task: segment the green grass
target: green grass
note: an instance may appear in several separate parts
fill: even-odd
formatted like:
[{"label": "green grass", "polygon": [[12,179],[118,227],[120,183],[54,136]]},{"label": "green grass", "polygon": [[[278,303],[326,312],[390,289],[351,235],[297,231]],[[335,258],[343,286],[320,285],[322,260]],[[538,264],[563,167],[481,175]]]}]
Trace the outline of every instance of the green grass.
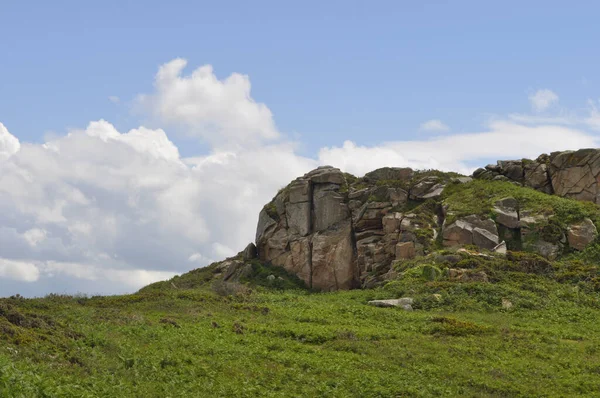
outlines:
[{"label": "green grass", "polygon": [[[97,297],[51,295],[39,299],[0,298],[0,397],[452,397],[546,397],[597,396],[600,388],[600,244],[593,244],[581,253],[572,252],[552,262],[531,253],[509,252],[506,257],[496,255],[478,256],[444,250],[393,265],[398,277],[375,289],[327,293],[309,292],[298,279],[282,270],[252,260],[252,271],[237,283],[215,281],[221,271],[218,263],[146,287],[132,295]],[[490,215],[494,201],[511,195],[522,207],[536,214],[555,215],[552,222],[561,227],[589,216],[597,224],[600,213],[595,205],[551,196],[506,182],[476,181],[465,184],[449,184],[442,199],[454,217],[473,214]],[[415,213],[417,222],[432,223],[440,201],[430,200],[423,203],[409,202],[400,210]],[[414,297],[414,312],[368,306],[368,300],[407,297]],[[449,268],[463,268],[474,275],[484,272],[490,282],[458,282],[449,278]],[[431,237],[428,229],[416,237],[427,242]],[[345,176],[354,187],[363,182]]]},{"label": "green grass", "polygon": [[597,205],[589,202],[582,202],[543,193],[530,188],[522,187],[510,182],[496,181],[475,180],[466,184],[453,184],[448,186],[443,193],[444,203],[449,206],[448,210],[453,213],[454,217],[459,217],[473,214],[493,217],[492,208],[497,200],[507,197],[513,197],[518,201],[521,210],[529,210],[533,214],[554,215],[559,223],[565,225],[580,221],[586,217],[591,218],[597,225],[600,220],[600,211]]},{"label": "green grass", "polygon": [[[435,262],[435,254],[397,267],[401,277],[377,289],[315,294],[298,288],[285,290],[249,285],[234,296],[220,296],[211,289],[211,282],[198,275],[211,273],[205,269],[179,278],[180,289],[156,284],[132,295],[87,298],[54,295],[39,299],[0,299],[0,397],[321,397],[412,397],[596,396],[600,388],[600,287],[590,282],[599,266],[582,259],[551,263],[532,254],[515,254],[507,260],[498,257],[474,258],[463,254],[458,266],[488,272],[491,283],[458,283],[448,280],[444,270],[450,265]],[[367,300],[413,296],[415,312],[367,306]],[[432,276],[422,269],[433,264],[438,271]],[[514,307],[502,309],[502,299],[510,300]],[[259,270],[255,274],[259,281],[269,271]]]}]

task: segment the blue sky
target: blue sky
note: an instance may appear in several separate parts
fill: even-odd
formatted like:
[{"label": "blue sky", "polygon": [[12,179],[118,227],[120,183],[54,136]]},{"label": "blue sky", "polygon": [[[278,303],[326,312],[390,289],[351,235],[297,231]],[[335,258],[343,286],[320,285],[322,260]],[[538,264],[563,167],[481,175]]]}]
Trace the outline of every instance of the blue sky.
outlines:
[{"label": "blue sky", "polygon": [[329,164],[358,175],[383,166],[405,166],[470,172],[476,167],[501,159],[532,157],[550,151],[600,146],[600,55],[598,48],[600,5],[596,2],[509,1],[499,2],[466,1],[377,2],[337,1],[318,2],[244,1],[119,1],[92,2],[72,1],[0,1],[0,295],[63,293],[123,293],[235,254],[253,240],[259,210],[283,185],[321,164]]},{"label": "blue sky", "polygon": [[[20,1],[0,4],[0,47],[4,53],[0,68],[1,83],[0,116],[4,124],[23,141],[41,141],[47,132],[63,133],[69,127],[83,127],[91,120],[105,118],[123,130],[138,126],[142,119],[129,111],[130,101],[139,93],[150,91],[156,67],[176,57],[185,57],[191,66],[212,64],[219,78],[238,71],[251,77],[253,98],[269,106],[282,133],[301,136],[306,155],[323,146],[338,145],[347,138],[367,145],[400,138],[413,138],[423,120],[440,119],[456,132],[476,132],[489,116],[529,110],[528,95],[540,88],[549,88],[560,94],[561,104],[574,108],[586,107],[585,99],[598,97],[600,81],[596,76],[600,55],[596,50],[600,29],[597,23],[600,7],[597,2],[508,1],[495,3],[475,1],[436,2],[360,1],[297,2],[263,1],[198,1],[148,2],[114,1],[92,2],[68,1],[44,2]],[[182,139],[181,153],[193,155],[198,143]],[[108,96],[120,97],[120,104],[110,103]]]}]

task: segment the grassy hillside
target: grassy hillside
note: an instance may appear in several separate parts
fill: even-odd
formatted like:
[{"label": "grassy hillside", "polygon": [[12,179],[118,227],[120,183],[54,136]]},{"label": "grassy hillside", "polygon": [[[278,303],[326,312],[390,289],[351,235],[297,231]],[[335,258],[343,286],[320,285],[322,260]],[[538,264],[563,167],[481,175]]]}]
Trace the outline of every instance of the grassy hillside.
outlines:
[{"label": "grassy hillside", "polygon": [[[375,290],[315,294],[302,289],[286,289],[290,284],[269,288],[260,269],[254,275],[255,281],[226,289],[209,281],[210,268],[180,277],[177,282],[153,285],[133,295],[94,298],[51,296],[41,299],[0,299],[0,397],[94,397],[99,396],[140,397],[301,397],[320,396],[343,397],[451,396],[472,397],[535,396],[597,396],[600,386],[600,299],[595,281],[599,274],[592,251],[583,259],[550,263],[533,255],[509,254],[509,259],[460,255],[460,266],[489,273],[490,283],[450,281],[444,274],[443,252],[398,266],[399,278]],[[368,299],[414,296],[414,312],[367,306]],[[512,308],[502,308],[502,300],[512,302]]]},{"label": "grassy hillside", "polygon": [[[308,292],[298,278],[253,259],[250,270],[235,284],[218,279],[224,268],[218,263],[147,287],[132,295],[101,297],[50,296],[38,299],[0,298],[0,397],[431,397],[598,396],[600,380],[600,243],[593,243],[583,252],[568,250],[556,261],[549,261],[533,253],[511,252],[504,256],[487,252],[443,250],[438,241],[427,256],[394,264],[391,279],[376,289],[329,293]],[[598,226],[600,219],[597,205],[550,196],[506,182],[475,181],[465,184],[449,184],[441,199],[407,204],[416,215],[431,219],[442,202],[452,218],[472,214],[492,216],[494,201],[512,195],[523,210],[546,217],[561,228],[589,216]],[[368,306],[368,300],[414,297],[413,311]],[[462,272],[460,280],[451,274],[456,268]]]}]

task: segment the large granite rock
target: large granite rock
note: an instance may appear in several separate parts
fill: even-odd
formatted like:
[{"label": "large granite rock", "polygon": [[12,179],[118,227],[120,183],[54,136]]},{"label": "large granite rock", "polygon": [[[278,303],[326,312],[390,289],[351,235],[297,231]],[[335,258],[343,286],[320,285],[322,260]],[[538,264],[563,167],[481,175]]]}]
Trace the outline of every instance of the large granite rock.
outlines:
[{"label": "large granite rock", "polygon": [[449,225],[444,224],[442,231],[443,242],[444,246],[450,247],[474,244],[481,248],[489,249],[491,250],[499,244],[499,239],[497,227],[493,220],[480,217],[473,215],[458,219]]},{"label": "large granite rock", "polygon": [[598,187],[600,179],[600,149],[581,149],[577,151],[556,152],[549,155],[542,154],[534,161],[525,159],[521,160],[498,161],[497,164],[488,165],[484,168],[477,169],[473,174],[474,178],[483,179],[512,181],[549,194],[553,193],[560,196],[585,201],[589,201],[600,204],[600,188]]},{"label": "large granite rock", "polygon": [[572,225],[568,227],[567,234],[569,246],[579,251],[583,250],[598,237],[598,232],[596,227],[592,221],[588,217],[581,222],[577,224]]},{"label": "large granite rock", "polygon": [[408,181],[412,178],[414,173],[412,169],[408,168],[385,167],[383,168],[377,169],[366,174],[365,175],[365,179],[373,181],[389,180],[393,180]]},{"label": "large granite rock", "polygon": [[553,192],[551,180],[548,171],[548,166],[544,163],[535,162],[531,162],[524,165],[524,185],[543,192],[548,194],[552,194]]},{"label": "large granite rock", "polygon": [[445,185],[439,182],[439,179],[435,177],[426,177],[420,181],[414,186],[410,189],[409,194],[410,199],[415,200],[419,200],[428,199],[432,198],[439,197],[443,191]]},{"label": "large granite rock", "polygon": [[497,223],[511,229],[518,228],[519,224],[518,204],[516,199],[508,197],[500,200],[496,202],[492,210],[495,214],[495,219]]},{"label": "large granite rock", "polygon": [[[335,290],[376,284],[381,276],[388,273],[393,262],[398,256],[403,259],[411,258],[424,252],[428,243],[433,241],[437,225],[434,217],[424,218],[391,210],[405,205],[408,200],[408,190],[413,183],[413,170],[405,168],[383,168],[367,174],[358,188],[351,188],[340,170],[325,165],[300,177],[279,192],[273,200],[260,212],[256,241],[258,257],[263,261],[282,266],[299,277],[310,287],[321,290]],[[419,200],[423,200],[441,193],[438,180],[422,179],[417,189],[424,189],[417,195]],[[433,232],[417,234],[418,229],[426,229]]]},{"label": "large granite rock", "polygon": [[600,203],[600,193],[598,190],[598,179],[600,176],[600,150],[596,149],[582,149],[574,152],[570,151],[552,154],[551,157],[549,174],[551,178],[553,190],[557,195],[572,198],[577,200],[590,201],[596,203]]}]

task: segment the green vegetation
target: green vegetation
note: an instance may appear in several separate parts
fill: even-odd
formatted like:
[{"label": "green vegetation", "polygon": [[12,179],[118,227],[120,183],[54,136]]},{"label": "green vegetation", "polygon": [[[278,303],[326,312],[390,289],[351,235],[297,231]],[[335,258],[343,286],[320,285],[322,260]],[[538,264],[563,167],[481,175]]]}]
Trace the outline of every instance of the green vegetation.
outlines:
[{"label": "green vegetation", "polygon": [[[501,227],[500,234],[508,240],[509,248],[518,248],[540,238],[552,243],[560,239],[565,226],[589,216],[596,223],[600,222],[598,206],[548,195],[507,182],[478,180],[463,184],[449,183],[441,198],[409,202],[391,210],[415,215],[410,218],[417,241],[428,255],[395,263],[390,274],[395,276],[374,289],[325,293],[309,292],[297,277],[256,260],[244,262],[217,263],[146,287],[132,295],[97,297],[52,295],[36,299],[12,298],[0,299],[0,397],[400,397],[597,396],[600,386],[600,243],[592,244],[582,252],[570,252],[553,262],[531,253],[510,251],[504,256],[465,246],[467,251],[441,250],[441,234],[432,242],[442,201],[454,218],[474,214],[491,216],[495,201],[510,196],[518,200],[521,210],[552,217],[522,240]],[[368,306],[368,300],[412,297],[414,311]],[[409,185],[424,177],[434,177],[447,182],[455,175],[428,171],[417,172]],[[387,193],[385,186],[404,186],[402,182],[378,181],[370,200]],[[346,174],[345,179],[354,191],[366,181]],[[264,208],[275,219],[277,214],[274,200]],[[222,280],[227,273],[236,277]]]},{"label": "green vegetation", "polygon": [[274,221],[279,221],[280,217],[279,218],[279,213],[277,212],[277,208],[273,199],[272,201],[265,205],[264,209],[271,219],[276,220]]},{"label": "green vegetation", "polygon": [[[554,263],[532,254],[509,252],[507,258],[442,251],[417,259],[397,264],[398,278],[377,289],[329,293],[312,293],[302,289],[281,270],[284,286],[269,285],[274,269],[256,262],[245,283],[234,283],[223,291],[212,279],[219,269],[217,264],[148,287],[133,295],[86,298],[54,295],[39,299],[8,298],[0,300],[0,397],[180,397],[197,396],[216,397],[300,397],[495,396],[595,396],[600,389],[600,274],[597,262],[600,249],[595,246],[576,256]],[[367,306],[368,300],[412,296],[414,312]],[[458,282],[449,278],[449,268],[461,268],[488,274],[489,282]]]},{"label": "green vegetation", "polygon": [[557,222],[564,225],[580,221],[586,217],[591,218],[597,225],[600,220],[600,212],[597,205],[590,202],[582,202],[543,193],[530,188],[525,188],[510,182],[496,181],[475,180],[465,184],[452,184],[446,187],[443,194],[444,203],[448,206],[448,211],[453,213],[454,217],[459,217],[474,214],[492,217],[492,207],[497,200],[508,197],[514,197],[519,203],[520,209],[530,211],[532,215],[539,214],[555,216]]}]

